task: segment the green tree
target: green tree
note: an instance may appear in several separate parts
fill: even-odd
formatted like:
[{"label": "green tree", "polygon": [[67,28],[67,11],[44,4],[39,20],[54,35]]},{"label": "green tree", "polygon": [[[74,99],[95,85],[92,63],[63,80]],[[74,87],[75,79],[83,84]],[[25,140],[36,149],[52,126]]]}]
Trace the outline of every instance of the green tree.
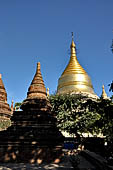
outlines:
[{"label": "green tree", "polygon": [[95,124],[97,120],[99,120],[101,116],[100,115],[97,111],[96,106],[97,108],[97,101],[92,100],[84,96],[80,95],[52,95],[51,97],[50,95],[50,100],[52,107],[53,112],[56,114],[58,127],[62,130],[69,132],[71,134],[80,135],[78,134],[82,135],[82,133],[86,133],[91,132],[89,133],[94,133],[95,131],[99,133],[94,125]]},{"label": "green tree", "polygon": [[103,99],[93,100],[90,99],[86,97],[84,97],[80,95],[52,95],[51,97],[50,95],[50,100],[52,107],[53,112],[56,114],[57,120],[57,124],[60,129],[68,132],[71,134],[73,134],[78,135],[78,134],[82,135],[82,133],[86,133],[97,134],[101,133],[102,134],[105,136],[107,141],[113,141],[113,101],[108,99],[108,100]]},{"label": "green tree", "polygon": [[15,107],[14,105],[15,110],[19,110],[21,105],[21,104],[22,103],[19,102],[15,103]]},{"label": "green tree", "polygon": [[104,99],[100,100],[99,104],[99,108],[98,111],[101,116],[101,117],[98,123],[99,123],[99,125],[104,136],[106,136],[106,140],[109,141],[113,141],[113,101],[111,100],[102,100]]}]

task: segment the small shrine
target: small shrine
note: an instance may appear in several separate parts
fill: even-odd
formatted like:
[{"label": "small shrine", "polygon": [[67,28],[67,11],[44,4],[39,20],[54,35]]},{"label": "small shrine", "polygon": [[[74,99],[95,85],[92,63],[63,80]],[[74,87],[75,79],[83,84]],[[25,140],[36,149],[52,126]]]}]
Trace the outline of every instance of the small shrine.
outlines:
[{"label": "small shrine", "polygon": [[57,128],[56,125],[56,119],[54,115],[51,111],[51,106],[48,99],[47,98],[46,89],[42,77],[40,69],[40,63],[38,63],[37,66],[36,73],[34,77],[28,90],[27,97],[22,103],[21,108],[24,111],[14,111],[12,118],[11,117],[12,122],[12,126],[7,129],[6,131],[2,131],[0,134],[0,162],[18,162],[35,163],[52,162],[57,163],[59,162],[61,157],[62,157],[62,150],[63,142],[64,138]]}]

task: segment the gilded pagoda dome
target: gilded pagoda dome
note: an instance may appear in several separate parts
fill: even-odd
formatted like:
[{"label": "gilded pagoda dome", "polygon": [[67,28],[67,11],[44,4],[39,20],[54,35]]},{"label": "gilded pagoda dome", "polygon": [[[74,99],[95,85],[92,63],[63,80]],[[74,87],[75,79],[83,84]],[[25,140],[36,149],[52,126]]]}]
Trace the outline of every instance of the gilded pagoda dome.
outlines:
[{"label": "gilded pagoda dome", "polygon": [[97,98],[97,96],[94,92],[91,80],[87,73],[86,72],[83,68],[79,63],[77,59],[76,52],[76,46],[72,37],[71,47],[70,45],[71,52],[70,59],[68,64],[58,81],[57,94],[75,93],[83,93]]}]

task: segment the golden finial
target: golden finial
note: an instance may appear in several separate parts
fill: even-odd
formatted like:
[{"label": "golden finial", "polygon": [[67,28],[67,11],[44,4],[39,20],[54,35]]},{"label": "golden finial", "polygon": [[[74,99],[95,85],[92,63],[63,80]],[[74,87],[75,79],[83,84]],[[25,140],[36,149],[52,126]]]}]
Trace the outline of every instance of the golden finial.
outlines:
[{"label": "golden finial", "polygon": [[0,80],[2,78],[2,74],[0,74]]},{"label": "golden finial", "polygon": [[71,56],[77,57],[76,56],[76,47],[74,41],[74,35],[72,31],[72,42],[70,47],[71,49]]},{"label": "golden finial", "polygon": [[72,36],[72,41],[74,39],[74,35],[73,32],[71,32]]}]

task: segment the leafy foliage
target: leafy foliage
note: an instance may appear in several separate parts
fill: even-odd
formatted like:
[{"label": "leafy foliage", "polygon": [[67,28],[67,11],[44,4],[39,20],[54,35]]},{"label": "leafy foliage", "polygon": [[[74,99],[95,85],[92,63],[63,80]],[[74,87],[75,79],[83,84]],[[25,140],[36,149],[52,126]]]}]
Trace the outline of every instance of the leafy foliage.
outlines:
[{"label": "leafy foliage", "polygon": [[111,83],[107,86],[110,86],[109,91],[112,91],[113,93],[113,80],[112,83]]},{"label": "leafy foliage", "polygon": [[11,127],[11,121],[9,120],[0,120],[0,129],[5,130],[3,129],[7,129],[10,125]]},{"label": "leafy foliage", "polygon": [[107,140],[113,140],[113,104],[112,100],[101,100],[99,104],[99,114],[101,115],[101,119],[99,121],[99,125],[101,128],[101,130],[104,136],[106,136]]},{"label": "leafy foliage", "polygon": [[22,104],[18,102],[14,104],[16,105],[14,106],[15,110],[19,110],[21,105]]},{"label": "leafy foliage", "polygon": [[52,107],[53,112],[55,113],[57,118],[58,126],[61,130],[64,130],[70,133],[71,134],[76,134],[74,135],[85,133],[98,134],[100,133],[106,136],[106,140],[109,141],[107,140],[113,141],[113,104],[112,100],[99,99],[97,100],[92,100],[86,97],[79,95],[52,95],[51,97],[50,95],[50,100]]},{"label": "leafy foliage", "polygon": [[58,125],[58,127],[62,130],[64,130],[70,133],[79,134],[83,134],[81,133],[88,132],[93,133],[94,131],[94,125],[96,121],[100,119],[100,115],[97,112],[95,108],[97,102],[90,99],[84,96],[80,95],[71,95],[67,94],[69,95],[60,95],[50,96],[50,101],[53,107],[53,112],[55,112],[57,117]]}]

